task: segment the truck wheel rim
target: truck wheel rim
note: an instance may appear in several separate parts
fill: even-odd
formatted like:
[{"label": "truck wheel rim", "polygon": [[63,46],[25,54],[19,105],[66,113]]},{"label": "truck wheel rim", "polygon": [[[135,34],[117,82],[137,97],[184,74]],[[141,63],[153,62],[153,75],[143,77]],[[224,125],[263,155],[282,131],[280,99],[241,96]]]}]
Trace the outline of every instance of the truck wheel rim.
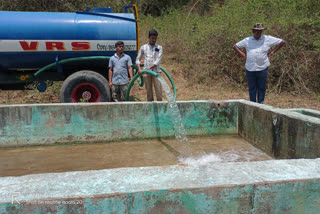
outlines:
[{"label": "truck wheel rim", "polygon": [[97,87],[90,83],[82,83],[78,85],[72,90],[72,102],[76,103],[81,102],[99,102],[101,98],[101,94]]}]

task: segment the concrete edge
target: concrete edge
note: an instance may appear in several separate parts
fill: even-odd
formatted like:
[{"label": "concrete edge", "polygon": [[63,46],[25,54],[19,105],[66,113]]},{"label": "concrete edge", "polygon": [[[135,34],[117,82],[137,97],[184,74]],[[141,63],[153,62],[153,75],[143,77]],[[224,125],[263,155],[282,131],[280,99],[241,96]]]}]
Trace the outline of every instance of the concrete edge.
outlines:
[{"label": "concrete edge", "polygon": [[[28,107],[47,106],[85,106],[89,105],[90,106],[109,105],[126,105],[131,104],[129,105],[140,104],[144,104],[163,103],[168,103],[168,101],[155,101],[149,102],[145,101],[141,101],[139,102],[109,102],[89,103],[53,103],[33,104],[20,104],[4,105],[0,105],[0,108],[9,107]],[[241,101],[246,101],[241,99],[237,100],[216,100],[210,99],[212,100],[193,100],[177,101],[177,103],[210,103],[210,101],[218,101],[230,103]]]},{"label": "concrete edge", "polygon": [[0,203],[7,203],[11,201],[13,193],[18,193],[20,197],[19,201],[26,201],[38,199],[91,197],[97,195],[115,194],[152,191],[179,189],[187,189],[211,187],[220,187],[245,185],[250,184],[263,184],[267,183],[312,180],[320,180],[320,158],[316,159],[306,159],[276,160],[253,162],[242,162],[214,163],[210,165],[200,166],[184,166],[178,165],[154,167],[121,168],[100,170],[82,171],[58,173],[34,174],[16,177],[0,177]]},{"label": "concrete edge", "polygon": [[[296,112],[291,109],[287,109],[275,108],[275,107],[263,104],[254,103],[249,101],[243,100],[237,100],[236,102],[254,107],[257,107],[264,110],[272,112],[278,114],[286,116],[293,119],[297,119],[312,123],[320,124],[320,119],[318,118],[306,115]],[[310,112],[320,114],[320,112],[315,110],[308,109],[308,111],[311,110]],[[305,110],[307,109],[303,109],[301,110]]]}]

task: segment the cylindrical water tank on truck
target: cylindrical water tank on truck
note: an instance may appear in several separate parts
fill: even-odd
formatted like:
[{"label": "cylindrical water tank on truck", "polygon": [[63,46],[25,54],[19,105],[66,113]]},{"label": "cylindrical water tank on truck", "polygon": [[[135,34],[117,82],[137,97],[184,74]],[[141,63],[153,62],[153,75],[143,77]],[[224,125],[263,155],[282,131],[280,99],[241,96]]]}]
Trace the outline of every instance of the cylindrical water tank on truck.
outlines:
[{"label": "cylindrical water tank on truck", "polygon": [[66,80],[61,90],[65,90],[60,93],[62,102],[79,102],[81,99],[89,102],[110,101],[110,90],[107,82],[108,72],[108,57],[112,56],[115,52],[115,42],[120,40],[124,42],[125,46],[125,53],[129,55],[134,63],[137,54],[138,40],[138,30],[137,9],[134,4],[135,13],[112,13],[112,8],[93,8],[83,12],[70,13],[52,12],[24,12],[0,11],[0,86],[13,86],[23,83],[53,81],[59,81]]}]

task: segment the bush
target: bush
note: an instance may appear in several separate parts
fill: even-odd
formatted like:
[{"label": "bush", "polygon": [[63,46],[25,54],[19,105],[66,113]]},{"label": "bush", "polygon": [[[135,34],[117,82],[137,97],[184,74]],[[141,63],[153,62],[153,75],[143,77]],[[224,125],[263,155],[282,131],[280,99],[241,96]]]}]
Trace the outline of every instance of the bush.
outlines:
[{"label": "bush", "polygon": [[287,45],[276,54],[271,60],[272,65],[269,70],[269,88],[279,91],[320,91],[320,76],[319,72],[320,62],[320,30],[319,3],[314,0],[225,0],[223,4],[219,1],[208,1],[209,9],[204,13],[190,13],[190,8],[173,10],[167,15],[157,18],[147,16],[142,18],[143,34],[153,27],[159,31],[159,42],[164,46],[165,54],[165,60],[183,64],[185,68],[186,77],[194,83],[211,83],[213,79],[227,79],[240,85],[247,84],[244,69],[245,63],[241,57],[237,56],[232,47],[235,43],[252,34],[251,30],[252,24],[259,22],[264,23],[268,29],[263,33],[287,40]]}]

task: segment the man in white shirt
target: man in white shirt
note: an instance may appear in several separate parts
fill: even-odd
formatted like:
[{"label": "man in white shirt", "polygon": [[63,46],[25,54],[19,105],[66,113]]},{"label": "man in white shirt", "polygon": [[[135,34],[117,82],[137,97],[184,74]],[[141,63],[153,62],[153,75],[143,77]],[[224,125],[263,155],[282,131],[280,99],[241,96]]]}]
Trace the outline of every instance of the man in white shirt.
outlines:
[{"label": "man in white shirt", "polygon": [[[270,65],[269,57],[271,57],[285,44],[284,40],[267,35],[262,35],[262,31],[265,30],[263,24],[259,23],[253,25],[252,32],[253,32],[253,36],[248,37],[237,43],[233,47],[237,53],[243,57],[246,61],[245,67],[249,90],[250,101],[256,102],[257,93],[258,91],[258,103],[263,104],[265,96],[266,86],[266,82],[268,69]],[[239,48],[246,48],[246,53],[242,52]],[[269,52],[270,48],[276,46],[271,52]]]},{"label": "man in white shirt", "polygon": [[[142,56],[144,56],[144,70],[151,70],[160,74],[161,73],[160,68],[160,64],[162,57],[163,53],[163,49],[162,46],[161,46],[156,43],[158,35],[158,32],[155,30],[150,30],[149,33],[149,42],[141,47],[137,57],[136,60],[136,65],[137,65],[139,69],[138,73],[141,75],[141,66],[140,68],[141,60]],[[144,78],[147,92],[147,101],[152,101],[154,100],[153,95],[153,84],[154,86],[157,100],[162,102],[162,89],[160,81],[155,77],[152,75],[148,74],[144,74]]]}]

